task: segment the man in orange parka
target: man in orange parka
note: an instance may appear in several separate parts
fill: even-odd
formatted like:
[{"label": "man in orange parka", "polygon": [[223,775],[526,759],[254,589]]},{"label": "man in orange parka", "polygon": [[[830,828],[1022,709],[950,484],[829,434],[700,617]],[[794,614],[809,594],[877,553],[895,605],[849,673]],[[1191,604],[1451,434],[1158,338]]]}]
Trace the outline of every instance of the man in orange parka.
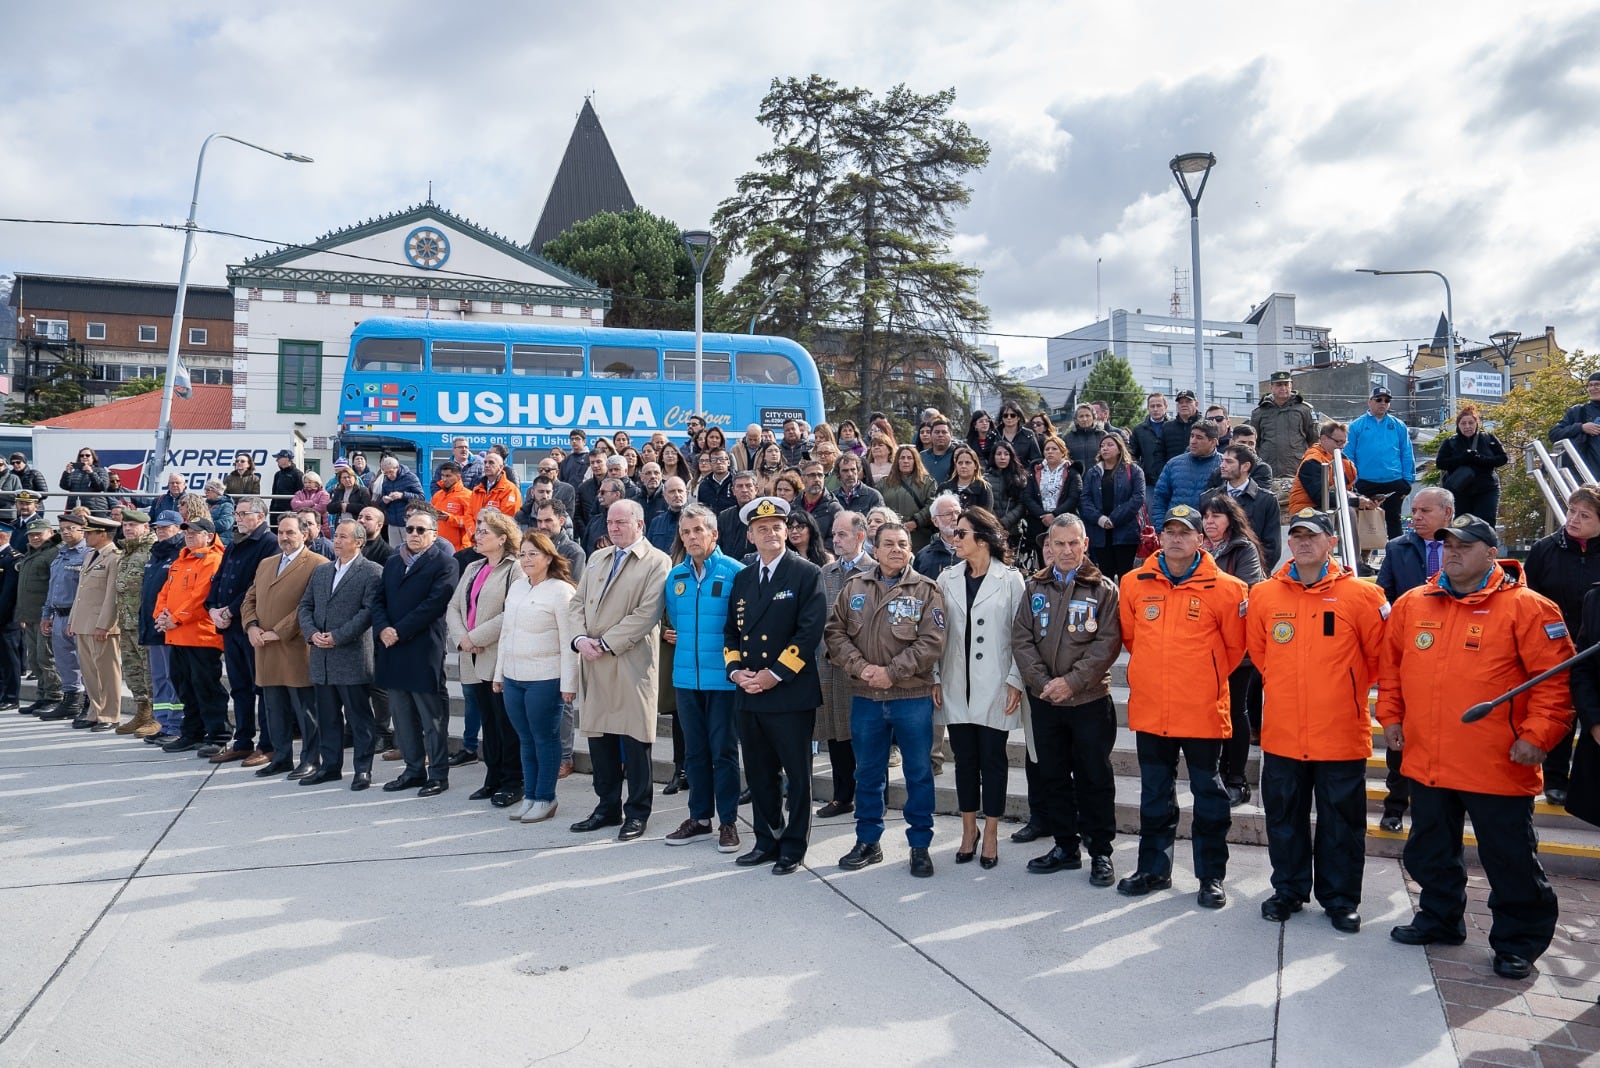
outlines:
[{"label": "man in orange parka", "polygon": [[1133,897],[1170,887],[1173,852],[1179,820],[1176,792],[1177,763],[1180,751],[1186,759],[1194,802],[1192,829],[1194,864],[1201,886],[1196,900],[1204,908],[1223,908],[1227,899],[1222,885],[1228,858],[1229,803],[1219,772],[1222,741],[1232,734],[1228,679],[1243,657],[1246,583],[1219,570],[1211,555],[1200,551],[1202,531],[1200,510],[1180,504],[1166,512],[1161,533],[1161,550],[1121,580],[1119,612],[1123,644],[1130,651],[1128,721],[1134,731],[1141,773],[1140,840],[1137,869],[1118,883],[1119,892]]},{"label": "man in orange parka", "polygon": [[439,535],[451,545],[458,552],[472,542],[475,528],[475,517],[477,509],[473,507],[473,495],[462,482],[460,465],[453,460],[446,460],[440,466],[437,481],[441,488],[432,495],[431,505],[437,516]]},{"label": "man in orange parka", "polygon": [[1558,913],[1556,897],[1539,862],[1532,818],[1534,797],[1542,791],[1541,766],[1548,750],[1564,737],[1572,720],[1568,680],[1557,677],[1494,709],[1478,723],[1462,724],[1461,713],[1557,665],[1575,651],[1558,606],[1526,586],[1515,562],[1495,560],[1499,540],[1493,527],[1481,518],[1461,514],[1438,533],[1443,542],[1441,571],[1435,578],[1401,596],[1392,608],[1380,663],[1378,714],[1388,746],[1402,749],[1404,774],[1412,781],[1413,825],[1403,853],[1405,868],[1420,885],[1419,911],[1410,923],[1391,929],[1393,940],[1410,945],[1463,943],[1467,877],[1463,853],[1463,818],[1470,815],[1488,884],[1494,971],[1504,978],[1523,979],[1550,943]]},{"label": "man in orange parka", "polygon": [[170,672],[184,709],[179,737],[163,746],[165,752],[188,752],[208,743],[227,745],[230,739],[227,718],[228,695],[221,682],[223,641],[204,604],[224,551],[211,520],[202,518],[183,523],[184,548],[173,563],[154,606],[154,622],[170,651]]},{"label": "man in orange parka", "polygon": [[491,506],[508,517],[514,517],[522,504],[522,496],[515,479],[506,472],[504,458],[492,449],[484,454],[484,478],[472,489],[468,531],[475,530],[477,514],[485,507]]},{"label": "man in orange parka", "polygon": [[[1263,919],[1282,923],[1314,895],[1336,929],[1351,934],[1360,930],[1359,908],[1364,864],[1366,761],[1373,751],[1368,696],[1376,676],[1388,605],[1383,591],[1346,570],[1332,557],[1336,542],[1332,516],[1308,507],[1290,517],[1287,541],[1292,558],[1270,578],[1251,588],[1246,621],[1247,650],[1264,679],[1261,782],[1274,894],[1261,905]],[[1310,818],[1313,801],[1317,812],[1314,838]]]}]

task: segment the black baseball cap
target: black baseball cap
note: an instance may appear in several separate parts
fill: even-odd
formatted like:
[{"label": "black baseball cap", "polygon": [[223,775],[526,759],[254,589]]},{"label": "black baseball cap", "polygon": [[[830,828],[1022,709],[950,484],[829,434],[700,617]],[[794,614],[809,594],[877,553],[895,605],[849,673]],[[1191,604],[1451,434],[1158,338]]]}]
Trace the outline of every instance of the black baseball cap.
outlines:
[{"label": "black baseball cap", "polygon": [[1195,400],[1196,396],[1193,390],[1185,389],[1177,392],[1175,396],[1176,401],[1185,399]]},{"label": "black baseball cap", "polygon": [[1462,541],[1483,543],[1495,547],[1499,545],[1498,535],[1493,525],[1478,517],[1468,514],[1463,514],[1454,518],[1451,523],[1439,532],[1440,537],[1447,535]]},{"label": "black baseball cap", "polygon": [[1163,521],[1163,528],[1167,525],[1174,523],[1179,523],[1196,532],[1203,532],[1202,516],[1199,510],[1184,504],[1180,504],[1170,509],[1166,514]]},{"label": "black baseball cap", "polygon": [[1289,533],[1293,533],[1297,530],[1307,530],[1332,536],[1336,534],[1332,517],[1328,514],[1313,508],[1307,507],[1295,513],[1291,518],[1287,528]]}]

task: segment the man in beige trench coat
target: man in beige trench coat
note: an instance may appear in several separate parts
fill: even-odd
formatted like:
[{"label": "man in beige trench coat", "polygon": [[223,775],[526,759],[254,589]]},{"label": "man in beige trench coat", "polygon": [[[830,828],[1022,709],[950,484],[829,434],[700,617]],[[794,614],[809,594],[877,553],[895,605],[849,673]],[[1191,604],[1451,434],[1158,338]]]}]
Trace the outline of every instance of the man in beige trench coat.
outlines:
[{"label": "man in beige trench coat", "polygon": [[[257,768],[258,777],[289,773],[291,778],[301,778],[317,769],[318,735],[314,694],[309,673],[309,647],[299,628],[298,607],[313,572],[327,560],[306,547],[306,532],[299,517],[287,514],[278,524],[279,554],[267,557],[258,565],[253,583],[244,598],[240,615],[255,656],[257,684],[262,687],[268,733],[274,746],[271,762]],[[293,759],[293,725],[298,722],[302,740],[302,759],[297,768]]]}]

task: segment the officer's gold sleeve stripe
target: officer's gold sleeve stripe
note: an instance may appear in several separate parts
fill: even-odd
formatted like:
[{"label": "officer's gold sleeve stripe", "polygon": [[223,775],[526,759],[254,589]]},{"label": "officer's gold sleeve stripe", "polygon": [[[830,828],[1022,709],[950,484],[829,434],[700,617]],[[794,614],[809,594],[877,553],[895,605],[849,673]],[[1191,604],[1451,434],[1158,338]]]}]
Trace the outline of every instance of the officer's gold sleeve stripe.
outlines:
[{"label": "officer's gold sleeve stripe", "polygon": [[735,664],[741,662],[741,655],[739,651],[725,648],[724,652],[725,666]]},{"label": "officer's gold sleeve stripe", "polygon": [[800,655],[797,645],[791,645],[785,649],[778,659],[780,665],[793,672],[798,673],[804,669],[805,661]]}]

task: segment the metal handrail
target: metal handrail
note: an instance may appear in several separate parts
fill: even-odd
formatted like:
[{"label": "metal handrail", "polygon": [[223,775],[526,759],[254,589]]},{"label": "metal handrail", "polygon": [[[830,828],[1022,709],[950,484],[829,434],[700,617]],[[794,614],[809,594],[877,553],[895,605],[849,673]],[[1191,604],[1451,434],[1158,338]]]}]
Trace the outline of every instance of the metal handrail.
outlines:
[{"label": "metal handrail", "polygon": [[1338,551],[1342,565],[1354,574],[1358,568],[1358,549],[1356,532],[1348,504],[1349,490],[1344,476],[1342,450],[1336,448],[1332,455],[1334,487],[1336,499],[1329,502],[1334,515],[1338,539]]},{"label": "metal handrail", "polygon": [[1533,477],[1557,525],[1564,524],[1567,516],[1566,501],[1581,485],[1594,483],[1595,479],[1587,464],[1570,439],[1563,439],[1558,443],[1556,453],[1552,454],[1543,441],[1534,438],[1525,449],[1525,467],[1528,474]]},{"label": "metal handrail", "polygon": [[1593,484],[1596,480],[1571,439],[1561,439],[1560,447],[1570,460],[1576,471],[1582,475],[1582,483],[1587,484]]}]

